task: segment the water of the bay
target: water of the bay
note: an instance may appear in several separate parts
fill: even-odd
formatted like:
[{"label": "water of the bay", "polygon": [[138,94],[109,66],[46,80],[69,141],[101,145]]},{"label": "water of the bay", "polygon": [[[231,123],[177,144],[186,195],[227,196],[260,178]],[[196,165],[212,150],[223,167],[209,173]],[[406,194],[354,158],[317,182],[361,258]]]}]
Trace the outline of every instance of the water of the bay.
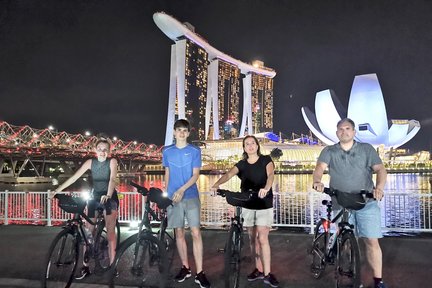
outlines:
[{"label": "water of the bay", "polygon": [[[412,173],[408,174],[389,174],[385,188],[386,197],[380,204],[382,212],[382,220],[383,227],[387,227],[389,231],[430,231],[432,227],[432,175],[428,174]],[[277,209],[276,215],[283,215],[276,220],[283,224],[298,224],[314,222],[319,216],[318,211],[311,212],[310,202],[308,196],[312,190],[312,174],[277,174],[274,181],[273,190],[277,195],[275,202]],[[221,197],[212,197],[207,193],[221,175],[200,175],[197,183],[201,196],[202,209],[212,213],[203,213],[214,215],[208,222],[222,223],[228,221],[229,215],[218,212],[230,209]],[[127,182],[132,180],[146,187],[153,187],[164,188],[163,175],[145,175],[134,178],[122,179],[118,191],[133,191],[132,187]],[[220,187],[233,191],[239,191],[240,181],[238,177],[234,177],[229,181]],[[320,206],[321,199],[315,199],[314,207],[316,211],[316,206]],[[323,182],[328,184],[329,176],[324,175]],[[302,223],[296,222],[295,218],[303,218]]]}]

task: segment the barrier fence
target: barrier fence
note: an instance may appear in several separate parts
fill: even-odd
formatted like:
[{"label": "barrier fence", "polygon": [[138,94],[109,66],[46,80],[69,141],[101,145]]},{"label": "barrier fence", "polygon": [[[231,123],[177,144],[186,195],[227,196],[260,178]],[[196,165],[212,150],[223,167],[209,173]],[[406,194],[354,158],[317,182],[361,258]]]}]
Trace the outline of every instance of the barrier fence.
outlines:
[{"label": "barrier fence", "polygon": [[[61,225],[65,220],[70,219],[72,215],[61,210],[57,205],[57,201],[48,200],[48,192],[31,192],[1,191],[0,196],[0,223],[5,225],[12,224],[55,225]],[[432,232],[432,194],[404,193],[387,193],[381,202],[381,219],[383,231],[391,232]],[[322,193],[314,192],[279,192],[274,194],[274,227],[294,227],[303,228],[308,231],[312,231],[323,210],[322,200],[329,196]],[[234,213],[234,208],[225,202],[224,198],[211,196],[209,192],[201,192],[200,196],[201,200],[201,221],[203,226],[214,228],[221,228],[227,226]],[[127,224],[141,221],[145,203],[142,196],[135,192],[120,192],[119,222]],[[74,192],[73,195],[79,197],[80,192]]]}]

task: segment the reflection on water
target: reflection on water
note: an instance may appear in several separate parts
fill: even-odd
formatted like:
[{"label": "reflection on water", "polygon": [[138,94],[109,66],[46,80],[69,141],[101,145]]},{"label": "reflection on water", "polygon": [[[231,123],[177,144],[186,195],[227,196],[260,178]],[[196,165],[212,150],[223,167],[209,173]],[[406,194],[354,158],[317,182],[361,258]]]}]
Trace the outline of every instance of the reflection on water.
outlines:
[{"label": "reflection on water", "polygon": [[[409,174],[389,174],[387,180],[385,191],[387,195],[381,204],[383,227],[394,230],[401,229],[432,229],[430,217],[432,213],[431,186],[431,175]],[[311,174],[295,175],[276,175],[273,187],[275,194],[275,223],[287,226],[305,227],[308,223],[315,222],[319,215],[321,196],[311,198],[312,186],[313,180]],[[201,196],[203,224],[225,225],[233,213],[233,207],[226,204],[224,199],[217,197],[212,197],[207,193],[212,185],[219,179],[220,175],[200,175],[197,183]],[[132,180],[146,187],[153,187],[164,188],[163,175],[147,175],[131,179],[122,179],[118,191],[134,191],[127,183]],[[229,181],[220,187],[233,191],[239,191],[240,181],[238,177],[234,177]],[[329,175],[324,175],[323,182],[328,183]]]},{"label": "reflection on water", "polygon": [[[385,192],[390,193],[432,193],[431,186],[431,175],[409,174],[388,174]],[[295,174],[290,175],[286,174],[277,174],[274,181],[273,190],[276,192],[286,193],[293,192],[308,192],[313,191],[312,187],[313,181],[311,174]],[[121,179],[118,189],[120,191],[133,191],[132,186],[128,185],[127,183],[132,180],[146,187],[153,187],[164,188],[164,175],[144,175],[138,177]],[[200,192],[208,192],[210,188],[221,176],[219,175],[200,175],[197,184]],[[240,187],[240,180],[238,177],[234,177],[229,181],[220,187],[222,188],[234,191],[238,191]],[[329,179],[328,175],[324,175],[323,180],[324,183],[328,183]]]}]

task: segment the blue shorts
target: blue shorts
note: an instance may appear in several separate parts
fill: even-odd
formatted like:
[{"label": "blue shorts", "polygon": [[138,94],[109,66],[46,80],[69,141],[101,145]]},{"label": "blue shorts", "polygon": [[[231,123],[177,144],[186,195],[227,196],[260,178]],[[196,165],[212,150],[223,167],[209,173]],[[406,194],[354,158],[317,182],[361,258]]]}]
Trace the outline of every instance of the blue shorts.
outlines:
[{"label": "blue shorts", "polygon": [[349,222],[354,225],[355,233],[357,237],[377,239],[383,237],[381,229],[381,212],[377,200],[371,200],[366,203],[366,205],[363,209],[355,211],[353,209],[350,213]]},{"label": "blue shorts", "polygon": [[200,211],[201,207],[199,198],[193,198],[191,199],[184,199],[179,202],[172,205],[167,208],[168,228],[185,228],[185,221],[186,219],[189,227],[200,227]]}]

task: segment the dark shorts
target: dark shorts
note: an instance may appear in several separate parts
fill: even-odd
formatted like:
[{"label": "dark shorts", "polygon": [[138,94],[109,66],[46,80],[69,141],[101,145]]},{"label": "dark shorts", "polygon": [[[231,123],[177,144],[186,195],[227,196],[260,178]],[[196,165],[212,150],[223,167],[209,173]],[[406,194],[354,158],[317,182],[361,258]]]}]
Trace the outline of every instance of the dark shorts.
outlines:
[{"label": "dark shorts", "polygon": [[115,200],[111,199],[110,199],[104,204],[103,204],[96,200],[92,199],[87,202],[87,213],[90,219],[91,218],[95,218],[96,214],[97,213],[95,213],[98,208],[102,208],[106,213],[107,215],[111,215],[112,211],[116,211],[118,208],[118,204]]}]

